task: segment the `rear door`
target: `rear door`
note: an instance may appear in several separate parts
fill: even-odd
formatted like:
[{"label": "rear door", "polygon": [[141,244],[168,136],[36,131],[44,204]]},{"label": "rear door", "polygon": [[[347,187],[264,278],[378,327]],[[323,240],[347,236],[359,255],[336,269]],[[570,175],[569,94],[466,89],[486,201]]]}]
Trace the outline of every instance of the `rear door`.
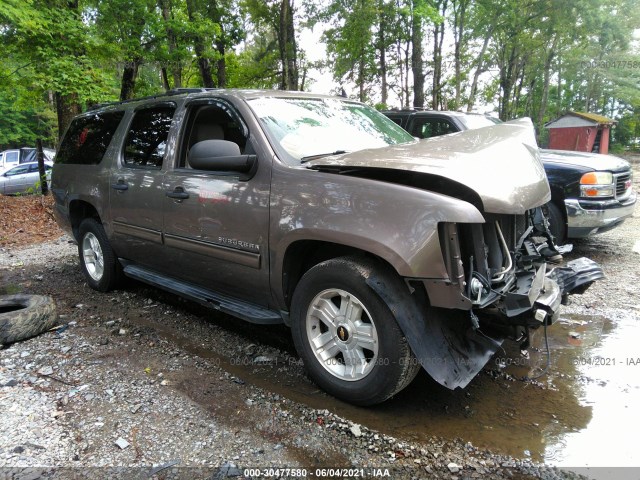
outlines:
[{"label": "rear door", "polygon": [[[271,159],[251,137],[248,124],[230,101],[222,99],[200,99],[187,103],[176,163],[173,169],[169,168],[164,179],[164,237],[167,257],[173,260],[172,274],[180,278],[235,297],[266,305],[269,299],[268,250],[269,206]],[[223,140],[235,143],[242,154],[257,154],[258,167],[251,176],[231,171],[206,171],[195,169],[189,162],[189,152],[195,144],[205,140]]]},{"label": "rear door", "polygon": [[136,109],[130,122],[122,150],[111,173],[110,184],[110,202],[113,232],[113,242],[115,249],[124,257],[146,266],[158,269],[164,264],[162,244],[162,207],[164,198],[162,165],[166,153],[168,136],[176,106],[173,102],[164,102],[156,104],[145,104],[142,108]]}]

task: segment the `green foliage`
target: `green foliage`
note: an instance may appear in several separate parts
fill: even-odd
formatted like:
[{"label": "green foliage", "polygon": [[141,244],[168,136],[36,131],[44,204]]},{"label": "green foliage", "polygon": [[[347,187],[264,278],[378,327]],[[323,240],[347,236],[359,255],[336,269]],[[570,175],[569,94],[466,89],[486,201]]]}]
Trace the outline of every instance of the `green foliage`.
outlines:
[{"label": "green foliage", "polygon": [[[328,69],[337,85],[378,107],[408,105],[415,74],[424,77],[424,95],[437,96],[438,107],[461,108],[463,103],[482,112],[498,108],[503,119],[530,115],[535,121],[541,142],[544,138],[543,124],[569,110],[592,111],[620,120],[612,132],[612,145],[627,146],[638,145],[640,117],[640,56],[632,39],[640,20],[640,0],[332,0],[294,3],[286,0],[23,0],[4,0],[0,12],[0,39],[4,48],[0,71],[0,147],[32,145],[39,136],[52,146],[58,137],[56,100],[63,99],[70,111],[97,102],[118,100],[125,79],[126,67],[132,67],[131,94],[140,97],[157,93],[165,87],[204,85],[203,68],[208,68],[214,83],[236,88],[279,88],[287,71],[309,67],[285,24],[293,18],[295,28],[322,27],[327,59],[312,67]],[[436,72],[439,55],[434,39],[444,29],[441,72]],[[460,34],[458,56],[454,56],[453,35]],[[283,17],[283,8],[293,6],[293,16]],[[420,58],[411,58],[416,48],[423,52]],[[422,61],[422,71],[411,68]],[[434,74],[441,81],[433,86]]]}]

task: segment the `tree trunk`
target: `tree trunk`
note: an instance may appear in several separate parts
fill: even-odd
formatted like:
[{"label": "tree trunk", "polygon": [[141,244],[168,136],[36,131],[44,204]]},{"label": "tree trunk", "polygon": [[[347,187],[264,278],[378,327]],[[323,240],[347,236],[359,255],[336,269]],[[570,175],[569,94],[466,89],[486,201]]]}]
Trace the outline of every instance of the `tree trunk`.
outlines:
[{"label": "tree trunk", "polygon": [[178,48],[177,41],[177,37],[169,22],[172,20],[173,13],[172,12],[172,0],[159,0],[162,16],[165,23],[165,30],[167,37],[168,46],[170,57],[170,66],[169,70],[173,78],[173,88],[182,88],[182,68],[178,60],[175,56]]},{"label": "tree trunk", "polygon": [[467,0],[460,0],[457,4],[457,9],[456,7],[456,3],[454,3],[454,57],[455,79],[455,101],[454,110],[460,109],[461,99],[461,50],[464,32],[466,16],[466,10],[468,5]]},{"label": "tree trunk", "polygon": [[217,79],[219,88],[226,88],[226,62],[225,55],[226,53],[224,40],[219,39],[216,44],[216,48],[218,52],[219,56],[217,63]]},{"label": "tree trunk", "polygon": [[162,67],[161,70],[161,74],[163,86],[166,91],[170,90],[171,88],[169,81],[168,73],[166,67]]},{"label": "tree trunk", "polygon": [[419,15],[414,11],[412,15],[411,54],[411,68],[413,76],[414,92],[414,97],[413,104],[414,108],[424,108],[424,85],[425,77],[423,65],[423,40],[422,21]]},{"label": "tree trunk", "polygon": [[514,93],[512,105],[512,109],[510,112],[510,117],[521,116],[519,111],[520,105],[521,94],[524,83],[526,69],[526,65],[523,60],[518,67],[519,71],[516,76],[517,76],[518,80]]},{"label": "tree trunk", "polygon": [[384,6],[384,2],[380,1],[378,2],[379,13],[378,49],[380,58],[380,75],[381,103],[386,106],[388,99],[388,85],[387,72],[386,49],[386,26]]},{"label": "tree trunk", "polygon": [[121,101],[128,100],[134,97],[135,84],[138,72],[139,66],[142,62],[141,58],[138,57],[126,63],[122,74],[120,98]]},{"label": "tree trunk", "polygon": [[499,115],[501,120],[505,121],[509,119],[511,108],[510,110],[512,90],[515,82],[514,79],[514,73],[516,61],[517,61],[515,49],[513,46],[509,52],[508,59],[505,61],[506,52],[502,51],[502,61],[500,67],[500,86],[502,93],[500,101],[500,111]]},{"label": "tree trunk", "polygon": [[280,9],[278,35],[280,57],[282,65],[282,70],[281,89],[288,90],[298,90],[297,50],[295,38],[295,33],[293,13],[293,6],[291,0],[281,0]]},{"label": "tree trunk", "polygon": [[543,124],[547,106],[548,104],[548,97],[549,93],[552,63],[556,53],[558,39],[558,35],[555,35],[552,45],[545,60],[544,72],[543,89],[541,103],[538,112],[537,120],[536,124],[539,131],[541,131]]},{"label": "tree trunk", "polygon": [[476,95],[478,87],[479,77],[484,71],[483,66],[484,63],[483,58],[488,46],[493,31],[492,27],[487,34],[484,40],[483,45],[479,54],[478,59],[478,64],[474,73],[472,84],[470,90],[470,94],[467,105],[467,112],[471,112],[474,106],[475,102]]},{"label": "tree trunk", "polygon": [[[444,20],[441,24],[435,25],[434,34],[434,40],[433,59],[434,67],[432,87],[432,107],[434,110],[438,110],[441,104],[442,76],[442,47],[444,38],[445,26]],[[444,0],[441,6],[442,10],[440,12],[443,18],[445,17],[447,6],[447,0]]]},{"label": "tree trunk", "polygon": [[[405,76],[404,78],[404,88],[405,100],[404,107],[409,110],[410,104],[409,76],[409,67],[410,63],[409,54],[409,43],[408,41],[404,53]],[[422,89],[420,90],[422,93],[422,103],[424,106],[424,75],[422,78]],[[415,94],[415,86],[414,88],[414,96]]]},{"label": "tree trunk", "polygon": [[[200,35],[195,35],[193,39],[194,50],[203,85],[206,88],[214,88],[215,86],[213,79],[210,59],[205,57],[205,48],[203,40]],[[194,24],[198,21],[195,17],[196,9],[195,0],[187,0],[186,3],[188,19],[190,23]]]},{"label": "tree trunk", "polygon": [[81,112],[81,109],[78,100],[78,96],[76,93],[65,95],[56,92],[55,95],[58,124],[59,140],[61,140],[64,133],[73,118]]},{"label": "tree trunk", "polygon": [[42,195],[47,195],[49,190],[48,191],[48,187],[44,162],[44,154],[42,145],[42,141],[39,137],[36,141],[36,151],[40,181],[41,191]]}]

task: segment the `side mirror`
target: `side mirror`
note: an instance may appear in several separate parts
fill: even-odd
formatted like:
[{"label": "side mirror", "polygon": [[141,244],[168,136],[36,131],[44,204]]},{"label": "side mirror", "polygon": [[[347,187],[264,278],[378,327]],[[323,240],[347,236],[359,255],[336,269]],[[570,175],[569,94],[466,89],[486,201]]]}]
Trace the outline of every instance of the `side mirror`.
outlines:
[{"label": "side mirror", "polygon": [[204,140],[193,145],[189,151],[188,162],[193,169],[212,171],[250,173],[256,165],[257,156],[253,155],[241,155],[239,147],[236,143],[224,140]]}]

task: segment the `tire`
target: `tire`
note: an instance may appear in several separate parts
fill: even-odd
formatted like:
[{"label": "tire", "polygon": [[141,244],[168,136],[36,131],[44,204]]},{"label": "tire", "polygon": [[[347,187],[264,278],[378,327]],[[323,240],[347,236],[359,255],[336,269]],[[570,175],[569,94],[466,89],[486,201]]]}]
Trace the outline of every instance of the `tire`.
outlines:
[{"label": "tire", "polygon": [[79,228],[79,233],[78,252],[82,270],[89,286],[94,289],[103,292],[111,291],[118,284],[121,274],[121,267],[112,248],[102,225],[95,218],[87,218],[82,221]]},{"label": "tire", "polygon": [[566,235],[567,229],[565,219],[559,207],[553,202],[546,203],[546,207],[549,223],[549,228],[550,232],[554,238],[556,245],[563,245],[567,239]]},{"label": "tire", "polygon": [[0,344],[5,345],[33,337],[55,326],[58,318],[55,302],[51,297],[38,295],[15,294],[0,296]]},{"label": "tire", "polygon": [[395,275],[376,263],[361,257],[342,257],[323,262],[313,267],[304,274],[296,288],[292,300],[292,333],[295,346],[311,378],[329,394],[353,404],[367,406],[383,402],[407,386],[415,377],[420,368],[388,305],[366,282],[371,275],[383,275],[388,282],[401,281]]}]

